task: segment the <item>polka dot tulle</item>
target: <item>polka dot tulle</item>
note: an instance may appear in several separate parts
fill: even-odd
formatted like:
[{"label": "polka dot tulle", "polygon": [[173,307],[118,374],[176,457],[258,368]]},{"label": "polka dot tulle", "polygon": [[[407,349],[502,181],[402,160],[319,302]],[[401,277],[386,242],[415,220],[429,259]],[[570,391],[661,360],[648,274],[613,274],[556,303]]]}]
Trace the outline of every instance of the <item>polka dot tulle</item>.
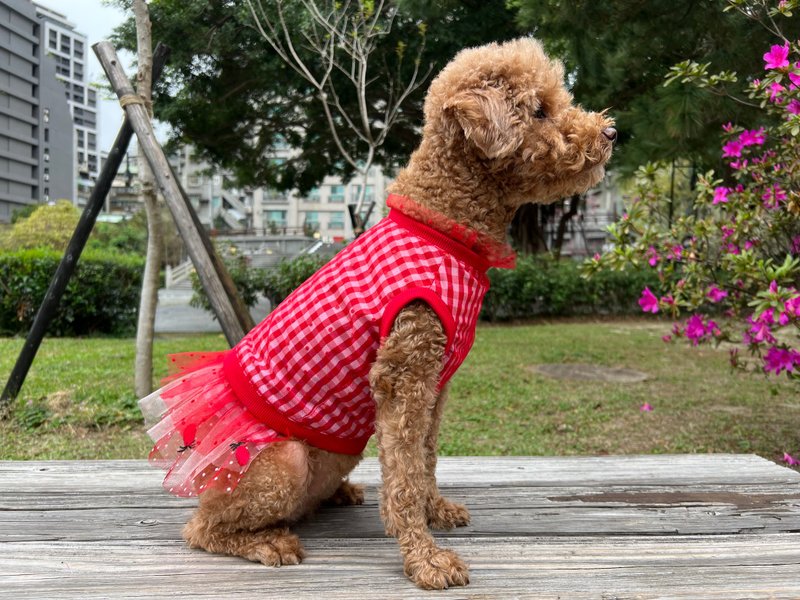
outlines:
[{"label": "polka dot tulle", "polygon": [[253,460],[265,446],[283,437],[250,414],[237,398],[223,374],[222,363],[224,352],[212,353],[187,353],[169,357],[171,375],[164,380],[164,386],[139,402],[149,428],[148,433],[156,443],[149,457],[151,463],[167,471],[163,485],[166,490],[175,495],[184,497],[195,496],[211,488],[232,492]]}]

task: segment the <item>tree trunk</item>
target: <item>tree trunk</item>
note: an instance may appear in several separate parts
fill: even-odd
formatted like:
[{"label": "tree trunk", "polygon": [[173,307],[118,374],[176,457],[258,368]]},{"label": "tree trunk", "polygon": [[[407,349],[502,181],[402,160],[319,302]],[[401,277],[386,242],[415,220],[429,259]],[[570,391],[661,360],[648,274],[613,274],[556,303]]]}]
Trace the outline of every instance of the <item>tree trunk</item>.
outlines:
[{"label": "tree trunk", "polygon": [[577,213],[582,198],[580,194],[575,194],[570,199],[570,205],[568,211],[562,213],[559,222],[555,241],[552,248],[553,254],[556,260],[560,259],[562,247],[567,226],[569,222]]},{"label": "tree trunk", "polygon": [[511,225],[511,236],[518,251],[522,254],[535,254],[548,251],[544,232],[544,228],[546,224],[546,219],[542,218],[542,212],[543,206],[533,203],[522,205],[517,211]]},{"label": "tree trunk", "polygon": [[[140,183],[140,195],[146,211],[148,235],[146,261],[142,285],[138,315],[134,377],[135,394],[142,398],[153,390],[152,371],[152,351],[163,245],[162,240],[161,226],[153,175],[143,152],[139,148],[138,155],[138,175]],[[136,25],[138,58],[137,92],[144,100],[152,118],[151,92],[152,84],[151,74],[152,54],[151,25],[146,0],[134,0],[133,6]]]}]

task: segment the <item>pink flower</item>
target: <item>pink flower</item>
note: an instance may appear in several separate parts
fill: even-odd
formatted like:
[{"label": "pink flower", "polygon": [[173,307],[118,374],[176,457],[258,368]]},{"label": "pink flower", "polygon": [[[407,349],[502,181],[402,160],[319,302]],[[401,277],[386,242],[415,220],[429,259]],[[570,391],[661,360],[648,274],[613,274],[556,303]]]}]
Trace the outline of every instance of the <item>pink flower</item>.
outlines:
[{"label": "pink flower", "polygon": [[745,169],[748,165],[748,159],[744,159],[739,161],[740,160],[730,162],[729,165],[731,169],[738,170]]},{"label": "pink flower", "polygon": [[793,254],[800,254],[800,235],[799,235],[792,238],[792,248],[791,250]]},{"label": "pink flower", "polygon": [[728,203],[728,193],[731,191],[728,187],[715,187],[714,194],[713,204],[716,205],[720,203]]},{"label": "pink flower", "polygon": [[674,245],[668,252],[668,260],[680,261],[682,259],[682,255],[683,247],[680,245]]},{"label": "pink flower", "polygon": [[785,201],[787,197],[786,192],[777,185],[773,185],[766,189],[768,190],[762,195],[763,204],[766,209],[776,209],[780,207],[780,202]]},{"label": "pink flower", "polygon": [[724,226],[722,226],[721,229],[723,236],[723,240],[724,240],[731,236],[735,233],[735,229],[730,227]]},{"label": "pink flower", "polygon": [[663,342],[668,343],[672,341],[672,336],[668,334],[664,335],[661,338]]},{"label": "pink flower", "polygon": [[650,312],[654,314],[659,311],[658,298],[650,291],[648,287],[645,287],[642,293],[642,295],[638,302],[644,312]]},{"label": "pink flower", "polygon": [[770,343],[774,343],[775,339],[771,334],[771,330],[768,324],[762,321],[752,322],[752,325],[748,332],[749,334],[749,343],[762,343],[766,342]]},{"label": "pink flower", "polygon": [[800,74],[797,72],[800,71],[800,62],[794,63],[794,69],[788,73],[788,76],[793,85],[800,88]]},{"label": "pink flower", "polygon": [[742,143],[737,140],[732,140],[724,144],[722,148],[723,152],[723,157],[740,157],[743,147]]},{"label": "pink flower", "polygon": [[726,248],[727,252],[730,254],[739,255],[740,251],[739,247],[735,244],[731,243],[729,243]]},{"label": "pink flower", "polygon": [[724,298],[728,296],[728,292],[720,289],[716,286],[712,286],[707,293],[708,298],[713,302],[717,303],[724,299]]},{"label": "pink flower", "polygon": [[706,329],[703,323],[703,319],[699,315],[694,315],[687,320],[685,332],[687,338],[690,338],[695,346],[706,334]]},{"label": "pink flower", "polygon": [[654,410],[652,406],[647,402],[645,402],[642,406],[641,404],[640,411],[643,412],[650,412]]},{"label": "pink flower", "polygon": [[601,255],[599,253],[595,253],[593,256],[593,260],[599,261],[601,259]]},{"label": "pink flower", "polygon": [[790,113],[796,115],[800,114],[800,102],[796,99],[792,99],[788,105],[786,106],[786,110]]},{"label": "pink flower", "polygon": [[787,89],[778,82],[774,82],[769,86],[770,94],[769,98],[771,102],[776,102],[780,100],[779,95],[780,92],[783,92]]},{"label": "pink flower", "polygon": [[800,353],[794,350],[772,346],[763,358],[764,364],[764,370],[767,372],[774,372],[777,376],[784,370],[790,373],[793,372],[796,366],[800,365]]},{"label": "pink flower", "polygon": [[724,131],[729,133],[733,130],[733,126],[731,122],[729,122],[727,123],[722,125],[723,132]]},{"label": "pink flower", "polygon": [[764,54],[763,58],[765,62],[765,70],[780,69],[789,67],[788,55],[789,53],[789,45],[787,41],[783,46],[775,45],[771,46],[770,51]]},{"label": "pink flower", "polygon": [[647,252],[648,264],[652,267],[656,266],[659,260],[657,252],[654,246],[650,246]]},{"label": "pink flower", "polygon": [[740,134],[739,139],[743,146],[762,145],[766,142],[766,135],[763,127],[757,130],[746,130]]},{"label": "pink flower", "polygon": [[749,241],[749,240],[745,242],[744,246],[744,250],[749,250],[755,246],[755,244],[753,241]]},{"label": "pink flower", "polygon": [[782,460],[790,466],[795,466],[800,465],[800,462],[791,455],[785,452]]}]

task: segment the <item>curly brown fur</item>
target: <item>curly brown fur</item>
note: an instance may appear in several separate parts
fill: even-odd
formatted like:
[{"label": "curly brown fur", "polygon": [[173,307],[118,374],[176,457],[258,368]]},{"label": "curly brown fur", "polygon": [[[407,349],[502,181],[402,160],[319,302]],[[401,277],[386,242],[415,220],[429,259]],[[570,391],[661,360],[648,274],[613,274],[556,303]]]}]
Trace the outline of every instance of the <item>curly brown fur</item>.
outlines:
[{"label": "curly brown fur", "polygon": [[[527,202],[548,202],[582,192],[602,179],[615,133],[606,114],[586,112],[572,105],[572,98],[563,86],[563,66],[545,56],[540,44],[530,38],[461,51],[431,84],[425,104],[425,123],[422,142],[394,183],[391,192],[412,198],[428,216],[431,210],[502,243],[517,207]],[[400,312],[389,335],[379,350],[369,376],[376,407],[376,429],[382,473],[381,512],[387,533],[398,539],[406,573],[419,587],[436,589],[469,583],[468,567],[455,553],[437,547],[429,529],[467,525],[470,518],[467,509],[440,496],[435,477],[438,432],[447,394],[437,391],[446,343],[445,331],[434,311],[423,303],[413,303]],[[304,558],[301,544],[286,526],[314,510],[322,502],[361,503],[364,492],[344,479],[361,457],[331,454],[294,441],[272,445],[259,454],[233,493],[205,492],[198,509],[183,532],[191,546],[244,557],[271,565],[294,564]]]}]

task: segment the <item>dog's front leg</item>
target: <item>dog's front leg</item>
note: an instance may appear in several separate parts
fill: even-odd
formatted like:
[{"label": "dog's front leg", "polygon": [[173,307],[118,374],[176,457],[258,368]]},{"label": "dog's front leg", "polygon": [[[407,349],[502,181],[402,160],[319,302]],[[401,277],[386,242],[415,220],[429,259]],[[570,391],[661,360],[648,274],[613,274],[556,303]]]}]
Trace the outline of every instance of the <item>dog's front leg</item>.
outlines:
[{"label": "dog's front leg", "polygon": [[438,317],[427,305],[416,303],[402,310],[396,319],[392,331],[378,352],[376,361],[370,373],[370,381],[377,409],[376,429],[382,472],[381,513],[388,534],[397,537],[403,557],[405,573],[421,588],[440,589],[468,583],[468,571],[464,562],[454,553],[437,547],[428,527],[427,505],[430,498],[426,462],[426,443],[438,399],[437,386],[447,339]]},{"label": "dog's front leg", "polygon": [[426,509],[429,527],[436,529],[449,529],[468,525],[470,521],[470,515],[468,510],[464,505],[450,501],[442,496],[439,490],[436,479],[436,472],[439,430],[442,416],[448,396],[448,386],[440,392],[433,411],[431,421],[425,441],[426,476],[428,489],[427,493],[428,497]]}]

